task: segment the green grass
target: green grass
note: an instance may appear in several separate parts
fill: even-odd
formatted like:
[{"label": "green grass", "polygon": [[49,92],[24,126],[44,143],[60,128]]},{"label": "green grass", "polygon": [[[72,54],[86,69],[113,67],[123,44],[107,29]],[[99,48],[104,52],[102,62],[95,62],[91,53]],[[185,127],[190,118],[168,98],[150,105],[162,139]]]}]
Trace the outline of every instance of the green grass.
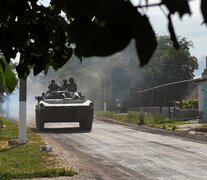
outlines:
[{"label": "green grass", "polygon": [[179,121],[179,119],[171,119],[163,115],[159,114],[141,114],[137,112],[131,111],[130,111],[126,113],[121,113],[106,111],[107,112],[99,111],[97,112],[95,112],[95,117],[102,117],[109,118],[122,122],[140,125],[145,125],[147,126],[159,128],[166,129],[170,128],[174,130],[176,129],[176,125],[185,124],[189,123],[187,122]]},{"label": "green grass", "polygon": [[97,111],[99,112],[95,112],[95,117],[104,117],[117,120],[117,121],[136,124],[139,122],[139,114],[137,113],[133,113],[129,112],[126,114],[127,113],[122,113],[107,111],[105,112],[101,111]]},{"label": "green grass", "polygon": [[39,150],[40,145],[45,144],[40,136],[32,131],[29,127],[27,130],[28,143],[22,145],[18,145],[8,146],[8,139],[17,139],[18,135],[18,124],[7,120],[0,117],[0,121],[3,122],[3,128],[0,128],[0,180],[20,179],[31,178],[47,177],[68,176],[72,176],[78,173],[71,168],[65,168],[60,166],[55,158],[54,154],[50,152],[44,152]]}]

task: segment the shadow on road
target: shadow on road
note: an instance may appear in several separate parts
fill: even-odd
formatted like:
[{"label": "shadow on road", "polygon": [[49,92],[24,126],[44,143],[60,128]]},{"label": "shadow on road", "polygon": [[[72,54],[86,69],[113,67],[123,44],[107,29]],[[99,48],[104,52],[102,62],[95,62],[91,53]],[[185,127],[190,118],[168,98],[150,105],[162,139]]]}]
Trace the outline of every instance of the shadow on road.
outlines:
[{"label": "shadow on road", "polygon": [[40,131],[35,128],[32,128],[32,131],[40,133],[48,133],[61,134],[65,134],[80,133],[89,133],[92,131],[83,130],[78,127],[69,127],[65,128],[45,128],[45,129]]}]

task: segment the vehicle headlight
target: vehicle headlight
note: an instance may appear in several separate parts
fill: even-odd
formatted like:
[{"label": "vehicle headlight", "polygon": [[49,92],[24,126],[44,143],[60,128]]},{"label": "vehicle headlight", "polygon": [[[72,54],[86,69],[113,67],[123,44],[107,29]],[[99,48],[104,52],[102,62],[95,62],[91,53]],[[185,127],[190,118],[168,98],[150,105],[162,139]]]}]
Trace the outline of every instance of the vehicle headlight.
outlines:
[{"label": "vehicle headlight", "polygon": [[44,106],[43,104],[40,104],[40,107],[41,109],[45,107]]},{"label": "vehicle headlight", "polygon": [[91,101],[90,106],[91,107],[95,106],[94,105]]}]

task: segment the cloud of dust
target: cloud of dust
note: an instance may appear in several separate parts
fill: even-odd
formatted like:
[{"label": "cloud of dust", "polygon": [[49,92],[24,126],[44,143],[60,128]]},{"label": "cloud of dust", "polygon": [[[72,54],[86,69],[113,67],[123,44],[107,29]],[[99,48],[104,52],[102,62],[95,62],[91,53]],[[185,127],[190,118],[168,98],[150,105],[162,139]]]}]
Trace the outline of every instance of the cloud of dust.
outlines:
[{"label": "cloud of dust", "polygon": [[[43,76],[42,74],[35,77],[31,73],[27,80],[27,99],[26,104],[27,110],[26,115],[27,113],[27,121],[34,121],[35,115],[35,106],[37,102],[35,99],[35,96],[39,96],[44,92],[47,90],[48,83],[47,81],[47,77]],[[10,119],[17,120],[19,119],[19,87],[17,87],[13,93],[8,97],[3,105],[3,107],[5,111],[4,116]]]},{"label": "cloud of dust", "polygon": [[99,57],[83,58],[82,64],[77,57],[73,56],[70,60],[64,67],[57,71],[53,77],[61,85],[63,79],[68,79],[71,77],[73,77],[78,86],[78,92],[81,92],[86,98],[91,100],[94,102],[95,110],[104,110],[104,102],[106,101],[108,108],[111,109],[113,105],[113,101],[117,99],[121,101],[125,101],[129,96],[132,85],[142,76],[138,73],[139,71],[139,62],[137,56],[134,45],[133,41],[127,48],[122,51],[111,56],[105,57]]},{"label": "cloud of dust", "polygon": [[[53,78],[60,85],[62,85],[62,79],[68,79],[73,76],[78,87],[78,92],[79,92],[88,99],[93,101],[95,110],[103,110],[105,100],[107,103],[109,108],[113,101],[118,98],[122,101],[127,98],[132,84],[136,82],[137,78],[141,78],[141,75],[137,74],[139,72],[138,67],[139,66],[137,54],[134,50],[134,46],[132,42],[126,49],[120,52],[108,57],[98,57],[84,58],[82,64],[77,57],[73,56],[68,63],[67,63],[60,69],[56,71],[50,68],[46,77],[43,73],[41,73],[34,77],[32,71],[27,79],[27,121],[34,121],[35,117],[35,106],[37,102],[35,99],[35,96],[41,96],[43,92],[47,92],[49,83]],[[11,95],[9,100],[4,105],[7,110],[7,114],[10,118],[15,119],[19,119],[19,89],[17,88]],[[126,73],[128,79],[125,78]],[[130,65],[133,64],[133,67]]]}]

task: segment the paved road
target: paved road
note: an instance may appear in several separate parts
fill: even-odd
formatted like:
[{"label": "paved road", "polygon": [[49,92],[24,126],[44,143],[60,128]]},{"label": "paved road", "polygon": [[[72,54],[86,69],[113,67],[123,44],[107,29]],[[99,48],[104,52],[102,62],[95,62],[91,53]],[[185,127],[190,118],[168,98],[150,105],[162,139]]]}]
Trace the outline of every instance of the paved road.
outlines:
[{"label": "paved road", "polygon": [[[100,177],[95,179],[155,179],[198,180],[207,179],[207,144],[204,142],[194,141],[186,138],[164,134],[155,133],[147,131],[142,131],[134,127],[94,120],[93,129],[91,133],[81,133],[76,129],[49,129],[45,131],[49,133],[59,141],[66,148],[72,147],[88,157],[88,160],[94,159],[94,162],[98,162],[97,167],[102,166],[106,173],[95,174]],[[49,124],[45,127],[54,128],[54,125]],[[59,127],[63,127],[62,123]]]}]

